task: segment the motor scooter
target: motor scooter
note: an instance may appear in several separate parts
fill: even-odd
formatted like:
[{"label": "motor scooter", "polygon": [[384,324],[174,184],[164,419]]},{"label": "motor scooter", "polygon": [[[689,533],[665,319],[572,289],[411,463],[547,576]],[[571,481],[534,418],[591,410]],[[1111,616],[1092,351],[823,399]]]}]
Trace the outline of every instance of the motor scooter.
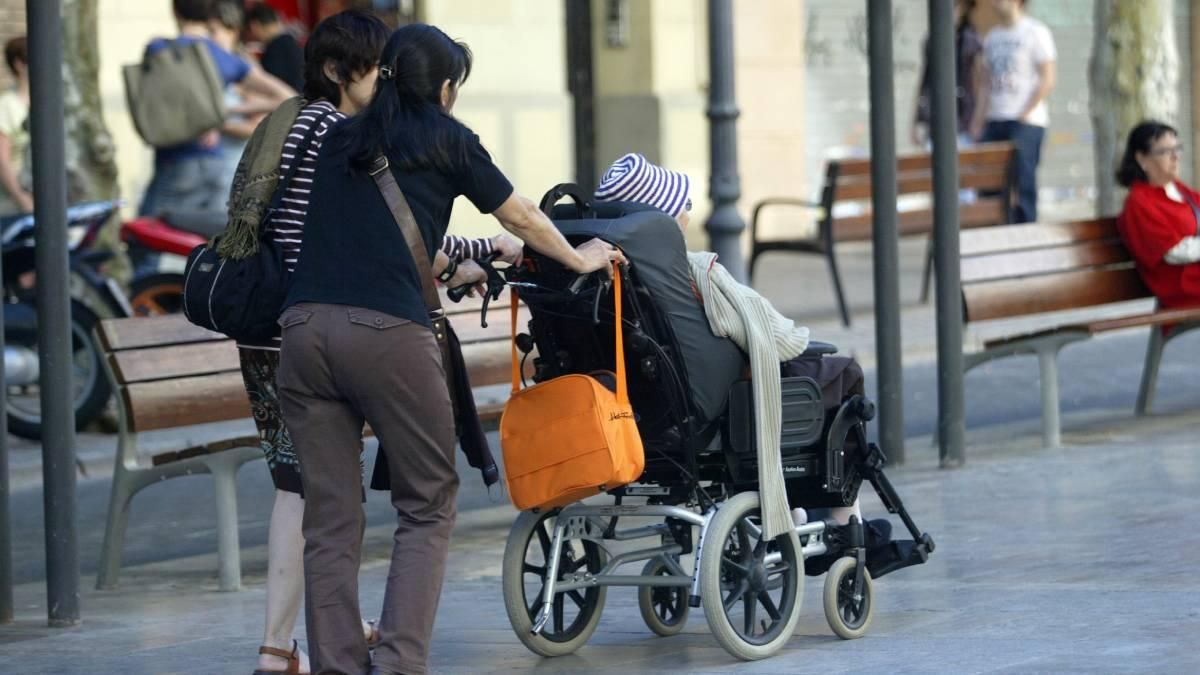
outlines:
[{"label": "motor scooter", "polygon": [[191,250],[208,240],[224,228],[226,221],[225,212],[195,211],[191,212],[167,212],[158,217],[138,217],[123,224],[120,235],[126,246],[135,271],[130,287],[130,301],[135,316],[150,316],[182,312],[182,302],[184,278],[183,264]]},{"label": "motor scooter", "polygon": [[[76,427],[82,429],[101,414],[111,394],[111,388],[104,374],[99,349],[94,341],[93,330],[99,319],[131,316],[132,310],[124,294],[115,281],[101,274],[100,266],[113,256],[112,252],[96,250],[93,246],[101,229],[122,204],[118,201],[98,201],[74,205],[67,209],[67,228],[74,395]],[[3,272],[6,412],[9,432],[25,438],[40,439],[41,431],[38,344],[38,315],[36,303],[35,226],[33,214],[25,214],[0,222],[0,253]]]}]

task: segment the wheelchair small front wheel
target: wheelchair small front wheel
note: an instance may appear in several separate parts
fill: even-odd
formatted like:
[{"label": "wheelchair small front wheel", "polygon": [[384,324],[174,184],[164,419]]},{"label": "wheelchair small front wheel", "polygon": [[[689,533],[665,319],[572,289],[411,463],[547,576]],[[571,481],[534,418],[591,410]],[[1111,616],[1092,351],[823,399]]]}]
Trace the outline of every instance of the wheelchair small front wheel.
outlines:
[{"label": "wheelchair small front wheel", "polygon": [[[551,617],[541,632],[534,634],[531,629],[542,606],[542,594],[547,578],[554,531],[558,511],[540,512],[522,512],[514,523],[507,540],[502,567],[502,590],[506,611],[515,634],[528,649],[542,656],[551,657],[570,654],[586,643],[597,628],[606,599],[606,588],[597,586],[557,593],[552,603]],[[586,539],[564,539],[558,569],[558,579],[582,573],[598,573],[604,566],[603,550],[594,542]]]},{"label": "wheelchair small front wheel", "polygon": [[[651,631],[662,637],[668,637],[678,634],[685,627],[690,609],[688,602],[689,588],[681,586],[661,586],[655,587],[643,586],[638,588],[638,605],[644,621]],[[656,558],[648,562],[642,570],[642,576],[669,576],[673,573],[661,559]]]},{"label": "wheelchair small front wheel", "polygon": [[873,582],[869,571],[864,568],[862,590],[860,594],[855,595],[856,558],[846,556],[837,560],[827,572],[823,594],[824,613],[829,624],[835,634],[842,639],[848,640],[860,638],[867,632],[874,614],[873,589]]},{"label": "wheelchair small front wheel", "polygon": [[762,530],[759,492],[743,492],[722,503],[703,534],[700,570],[700,583],[706,618],[716,640],[734,657],[748,661],[769,657],[783,647],[792,636],[800,615],[804,578],[802,549],[795,531],[791,529],[773,540],[766,540]]}]

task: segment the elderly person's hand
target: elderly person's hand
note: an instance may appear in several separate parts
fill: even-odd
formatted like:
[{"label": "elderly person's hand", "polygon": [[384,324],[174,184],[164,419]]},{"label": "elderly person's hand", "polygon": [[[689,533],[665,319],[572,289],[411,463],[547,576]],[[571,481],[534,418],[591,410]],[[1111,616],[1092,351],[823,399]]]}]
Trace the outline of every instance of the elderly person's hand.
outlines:
[{"label": "elderly person's hand", "polygon": [[600,239],[594,238],[575,248],[580,257],[580,263],[572,270],[580,274],[586,274],[605,269],[607,273],[611,277],[611,262],[617,261],[625,265],[629,262],[621,251],[611,244]]},{"label": "elderly person's hand", "polygon": [[523,243],[518,239],[505,233],[501,233],[491,238],[491,242],[493,251],[499,254],[498,259],[512,265],[519,265],[523,259]]}]

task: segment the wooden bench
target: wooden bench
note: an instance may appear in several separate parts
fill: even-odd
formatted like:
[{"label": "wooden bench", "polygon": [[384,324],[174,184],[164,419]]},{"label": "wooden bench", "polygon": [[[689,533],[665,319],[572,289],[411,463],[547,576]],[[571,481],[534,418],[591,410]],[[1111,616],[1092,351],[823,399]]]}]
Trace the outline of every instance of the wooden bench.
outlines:
[{"label": "wooden bench", "polygon": [[[147,453],[139,443],[139,433],[250,418],[250,410],[243,382],[236,346],[232,340],[190,324],[182,314],[155,317],[105,320],[97,327],[97,338],[103,352],[107,374],[116,393],[119,411],[119,426],[112,492],[96,588],[111,589],[117,584],[131,502],[136,493],[152,483],[180,476],[209,472],[214,478],[218,540],[220,590],[237,590],[241,585],[235,474],[242,464],[263,457],[257,434],[237,434],[201,443],[183,442],[174,447]],[[468,299],[457,305],[444,301],[460,339],[473,386],[482,387],[510,382],[510,314],[506,295],[489,314],[489,328],[480,327],[478,314],[479,300]],[[478,403],[485,425],[497,423],[509,390]],[[529,315],[523,307],[522,326]]]},{"label": "wooden bench", "polygon": [[[961,278],[964,316],[967,323],[1016,318],[1057,311],[1099,307],[1115,303],[1154,298],[1140,279],[1130,255],[1120,240],[1113,218],[1050,224],[1021,224],[961,233]],[[1051,325],[1034,331],[986,340],[981,351],[964,354],[964,370],[997,359],[1021,354],[1038,356],[1040,372],[1043,440],[1047,447],[1057,447],[1061,441],[1057,356],[1062,347],[1111,331],[1148,326],[1150,332],[1135,413],[1144,415],[1151,406],[1163,349],[1168,340],[1200,325],[1200,308],[1108,314],[1102,318]]]},{"label": "wooden bench", "polygon": [[[827,162],[820,202],[778,197],[764,199],[754,206],[751,221],[752,246],[748,269],[752,279],[756,262],[764,254],[770,251],[819,254],[826,258],[843,324],[849,327],[850,319],[834,249],[837,242],[870,241],[872,237],[872,217],[870,203],[872,188],[870,158],[856,158]],[[1009,200],[1013,189],[1011,169],[1014,151],[1009,142],[979,145],[959,152],[959,187],[976,190],[977,201],[961,204],[959,211],[960,227],[964,229],[1009,223]],[[766,209],[780,206],[818,210],[816,235],[808,238],[770,239],[762,237],[763,224],[760,222]],[[897,157],[897,197],[931,196],[933,171],[931,154],[914,154]],[[897,212],[897,227],[900,236],[932,233],[933,223],[932,200],[920,208]],[[926,302],[932,269],[932,240],[930,240],[923,273],[921,301]],[[842,215],[849,210],[855,215]]]}]

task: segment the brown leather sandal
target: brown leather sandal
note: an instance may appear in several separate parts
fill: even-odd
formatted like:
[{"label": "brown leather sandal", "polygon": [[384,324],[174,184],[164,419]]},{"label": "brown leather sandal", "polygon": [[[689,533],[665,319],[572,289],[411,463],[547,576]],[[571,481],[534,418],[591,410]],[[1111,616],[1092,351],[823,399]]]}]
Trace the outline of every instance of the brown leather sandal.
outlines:
[{"label": "brown leather sandal", "polygon": [[260,646],[258,653],[261,655],[269,655],[287,659],[287,665],[286,670],[266,670],[256,669],[252,675],[299,675],[300,663],[298,642],[293,641],[293,650],[289,652],[285,650],[266,646]]}]

